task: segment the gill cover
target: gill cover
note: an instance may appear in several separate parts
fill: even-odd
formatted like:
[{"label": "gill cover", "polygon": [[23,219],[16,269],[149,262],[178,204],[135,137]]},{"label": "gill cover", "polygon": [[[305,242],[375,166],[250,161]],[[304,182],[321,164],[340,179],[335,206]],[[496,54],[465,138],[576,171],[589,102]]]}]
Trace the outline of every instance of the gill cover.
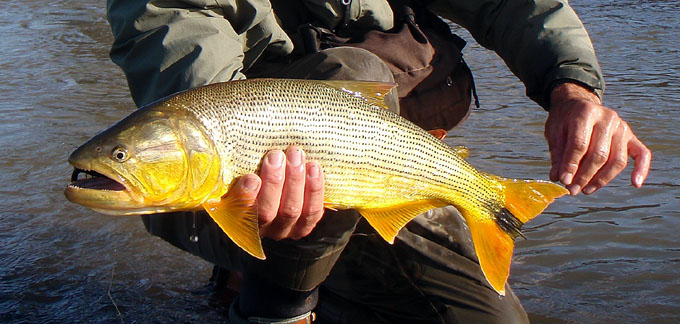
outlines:
[{"label": "gill cover", "polygon": [[[109,214],[133,214],[163,212],[180,209],[194,208],[200,205],[216,187],[219,179],[219,159],[213,144],[198,120],[186,111],[166,106],[144,107],[93,138],[74,152],[68,160],[74,167],[99,173],[124,185],[129,198],[125,201],[121,201],[120,193],[110,196],[111,200],[118,200],[107,205],[103,203],[107,193],[90,190],[81,190],[71,194],[75,200],[66,193],[70,200]],[[80,202],[95,194],[99,196],[100,206]]]}]

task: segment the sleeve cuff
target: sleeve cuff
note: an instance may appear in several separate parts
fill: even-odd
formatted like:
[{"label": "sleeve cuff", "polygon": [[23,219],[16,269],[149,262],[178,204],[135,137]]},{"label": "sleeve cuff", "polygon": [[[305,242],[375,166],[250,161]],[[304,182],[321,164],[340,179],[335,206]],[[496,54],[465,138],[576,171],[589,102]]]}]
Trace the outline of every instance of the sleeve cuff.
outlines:
[{"label": "sleeve cuff", "polygon": [[575,67],[563,67],[551,73],[546,77],[545,87],[541,94],[531,95],[528,96],[546,110],[550,110],[550,96],[553,89],[560,84],[570,82],[577,83],[591,90],[602,100],[605,87],[605,83],[599,71],[587,71],[581,68]]}]

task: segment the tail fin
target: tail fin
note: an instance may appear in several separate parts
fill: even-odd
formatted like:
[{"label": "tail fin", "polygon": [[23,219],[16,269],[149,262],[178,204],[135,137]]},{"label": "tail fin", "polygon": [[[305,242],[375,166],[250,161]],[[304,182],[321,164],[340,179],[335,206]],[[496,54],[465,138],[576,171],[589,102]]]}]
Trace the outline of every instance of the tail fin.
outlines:
[{"label": "tail fin", "polygon": [[516,217],[523,223],[525,223],[537,216],[551,203],[556,199],[568,193],[568,190],[561,186],[547,181],[532,180],[501,179],[501,183],[505,188],[505,207]]},{"label": "tail fin", "polygon": [[471,211],[461,211],[467,220],[481,268],[486,278],[493,288],[501,295],[505,295],[505,286],[509,273],[515,238],[521,235],[521,226],[541,213],[554,199],[562,196],[568,192],[565,188],[553,183],[542,181],[519,180],[498,178],[504,188],[505,206],[499,210],[480,210],[480,215],[471,215]]}]

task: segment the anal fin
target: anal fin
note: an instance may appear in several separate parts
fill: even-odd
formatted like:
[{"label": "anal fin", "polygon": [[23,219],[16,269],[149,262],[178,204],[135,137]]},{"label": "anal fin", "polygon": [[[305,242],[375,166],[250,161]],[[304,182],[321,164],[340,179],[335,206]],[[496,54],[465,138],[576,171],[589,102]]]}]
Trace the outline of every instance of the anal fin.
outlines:
[{"label": "anal fin", "polygon": [[263,250],[259,233],[258,221],[255,202],[253,199],[249,199],[241,195],[235,194],[230,191],[219,201],[210,201],[206,202],[202,205],[208,213],[224,232],[235,244],[254,257],[263,260],[266,258]]},{"label": "anal fin", "polygon": [[448,204],[439,200],[433,199],[428,200],[414,201],[383,208],[369,209],[358,209],[359,212],[379,234],[381,237],[391,244],[394,244],[394,239],[402,228],[417,215],[435,208],[447,206]]}]

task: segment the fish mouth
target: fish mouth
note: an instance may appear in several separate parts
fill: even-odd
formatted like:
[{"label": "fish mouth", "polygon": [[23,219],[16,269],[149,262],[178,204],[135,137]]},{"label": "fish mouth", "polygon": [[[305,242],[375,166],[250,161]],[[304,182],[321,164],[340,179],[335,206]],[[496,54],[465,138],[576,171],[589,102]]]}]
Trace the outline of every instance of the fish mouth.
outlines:
[{"label": "fish mouth", "polygon": [[[128,190],[123,184],[95,171],[82,169],[75,167],[71,177],[71,182],[68,186],[81,189],[97,190],[122,191]],[[84,178],[79,176],[84,175]]]},{"label": "fish mouth", "polygon": [[133,199],[132,191],[124,183],[124,179],[120,177],[120,181],[116,181],[113,177],[99,172],[78,166],[74,165],[74,170],[71,176],[71,181],[64,191],[66,198],[70,201],[103,213],[113,215],[125,215],[132,214],[135,209],[139,208],[140,203]]}]

